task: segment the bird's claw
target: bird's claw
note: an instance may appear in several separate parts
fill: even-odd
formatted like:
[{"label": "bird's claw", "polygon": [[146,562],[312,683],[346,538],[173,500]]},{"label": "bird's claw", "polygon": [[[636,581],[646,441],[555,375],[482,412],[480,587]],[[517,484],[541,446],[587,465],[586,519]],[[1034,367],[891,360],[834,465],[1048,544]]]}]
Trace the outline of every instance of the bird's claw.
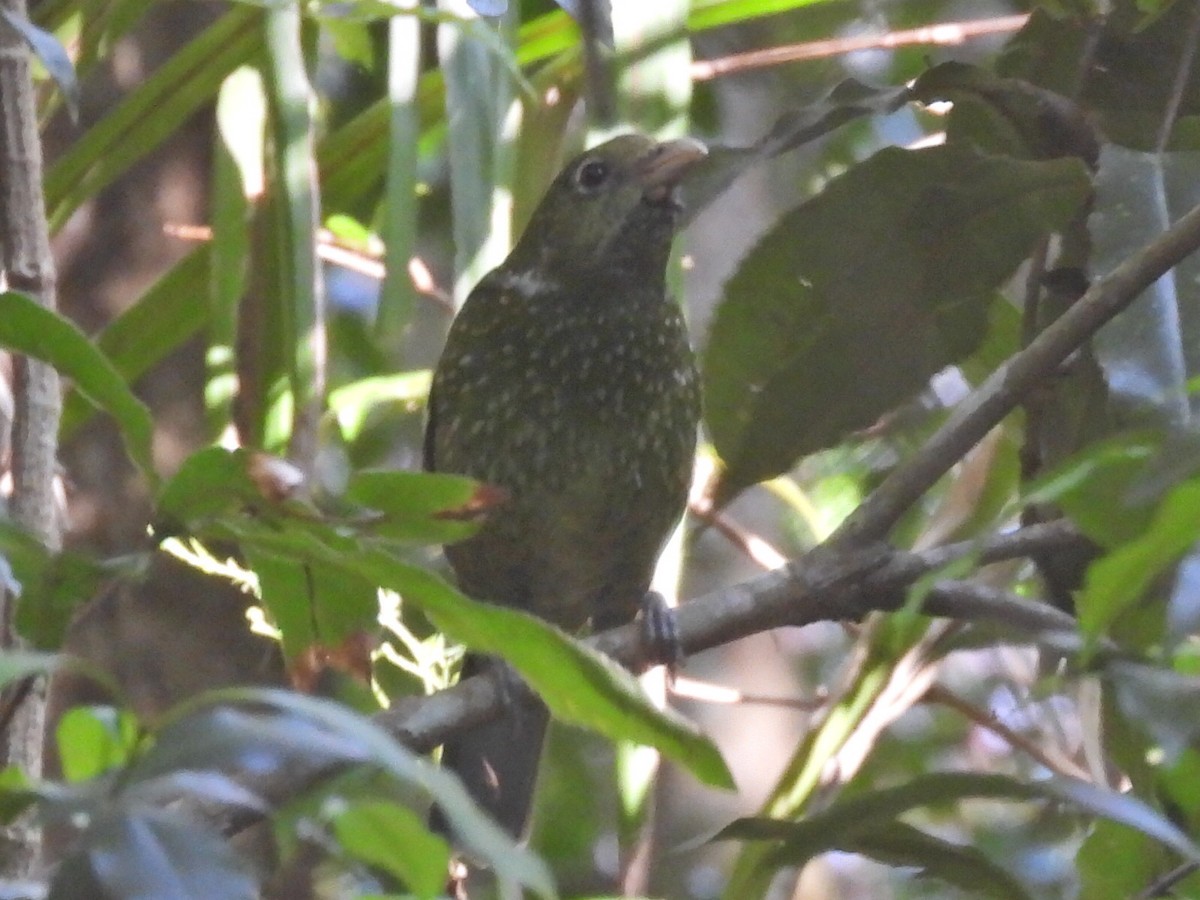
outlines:
[{"label": "bird's claw", "polygon": [[676,617],[674,609],[668,605],[664,597],[656,591],[648,591],[643,600],[639,620],[643,644],[648,659],[651,665],[665,665],[672,676],[677,665],[682,662],[684,655]]}]

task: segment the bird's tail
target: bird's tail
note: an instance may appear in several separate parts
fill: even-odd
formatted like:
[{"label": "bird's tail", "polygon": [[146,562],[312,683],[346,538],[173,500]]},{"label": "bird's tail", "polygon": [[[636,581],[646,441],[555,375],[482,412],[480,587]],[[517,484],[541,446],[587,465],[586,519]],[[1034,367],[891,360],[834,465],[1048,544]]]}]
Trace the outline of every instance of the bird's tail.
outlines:
[{"label": "bird's tail", "polygon": [[[471,729],[452,739],[443,747],[442,766],[456,773],[473,799],[516,839],[523,838],[527,829],[539,764],[549,721],[549,711],[539,702],[535,704],[514,703],[497,719]],[[503,664],[493,658],[468,653],[462,672],[463,679]],[[439,808],[435,807],[431,815],[431,824],[440,833],[449,834],[449,828]]]}]

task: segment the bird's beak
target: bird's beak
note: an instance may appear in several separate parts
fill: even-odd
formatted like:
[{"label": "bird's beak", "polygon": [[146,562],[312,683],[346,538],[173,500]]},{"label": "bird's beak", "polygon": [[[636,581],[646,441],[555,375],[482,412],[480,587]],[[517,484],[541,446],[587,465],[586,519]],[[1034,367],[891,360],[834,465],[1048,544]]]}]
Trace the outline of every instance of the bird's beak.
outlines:
[{"label": "bird's beak", "polygon": [[653,202],[667,200],[685,173],[708,154],[707,146],[695,139],[686,137],[657,144],[636,162],[637,178],[644,190],[645,197]]}]

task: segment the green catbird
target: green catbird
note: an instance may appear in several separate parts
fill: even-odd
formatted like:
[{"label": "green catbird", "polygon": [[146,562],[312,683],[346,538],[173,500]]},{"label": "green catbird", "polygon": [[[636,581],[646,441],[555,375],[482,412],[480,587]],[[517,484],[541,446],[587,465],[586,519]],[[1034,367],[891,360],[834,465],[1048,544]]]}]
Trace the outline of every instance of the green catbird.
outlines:
[{"label": "green catbird", "polygon": [[[578,156],[555,178],[508,259],[479,282],[454,320],[433,379],[424,449],[425,469],[467,475],[501,488],[505,497],[474,536],[445,548],[461,589],[473,598],[523,610],[574,633],[590,623],[597,631],[629,621],[646,602],[655,562],[685,507],[700,415],[699,381],[681,312],[665,290],[665,272],[681,209],[679,179],[706,154],[703,145],[690,139],[659,142],[629,133]],[[516,837],[525,832],[549,712],[523,705],[446,743],[442,762],[459,775],[474,798]],[[467,655],[464,677],[498,664],[488,657]]]}]

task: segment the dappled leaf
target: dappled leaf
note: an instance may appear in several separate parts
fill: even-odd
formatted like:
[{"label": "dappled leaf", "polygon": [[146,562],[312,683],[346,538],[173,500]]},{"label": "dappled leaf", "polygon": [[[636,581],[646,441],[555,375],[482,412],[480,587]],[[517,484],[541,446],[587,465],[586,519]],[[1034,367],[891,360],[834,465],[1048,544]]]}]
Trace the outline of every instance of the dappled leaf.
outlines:
[{"label": "dappled leaf", "polygon": [[370,719],[330,701],[272,688],[242,688],[213,692],[211,702],[234,702],[274,708],[282,718],[306,720],[311,728],[320,728],[348,745],[362,747],[368,761],[404,785],[418,788],[435,801],[466,850],[492,868],[499,876],[525,886],[540,897],[554,895],[553,882],[543,863],[526,849],[520,847],[478,809],[458,780],[404,747]]},{"label": "dappled leaf", "polygon": [[[368,579],[318,560],[302,561],[258,547],[251,536],[242,546],[258,577],[262,602],[271,621],[282,635],[282,644],[289,671],[298,687],[307,683],[306,671],[314,678],[327,668],[321,660],[328,661],[326,654],[346,641],[355,641],[372,634],[378,613],[377,586]],[[297,533],[297,543],[304,539]]]},{"label": "dappled leaf", "polygon": [[703,357],[707,423],[725,467],[717,499],[728,499],[744,487],[789,469],[799,457],[833,444],[915,394],[933,374],[973,351],[986,332],[988,306],[996,287],[1009,277],[1039,238],[1070,221],[1090,191],[1087,169],[1075,159],[1039,162],[985,156],[963,147],[940,147],[914,152],[888,148],[830,183],[826,190],[787,215],[747,256],[727,285]]},{"label": "dappled leaf", "polygon": [[135,397],[111,363],[76,326],[23,294],[9,292],[0,295],[0,343],[14,351],[28,355],[50,364],[61,374],[73,380],[80,393],[115,419],[132,460],[152,484],[156,482],[152,448],[154,424],[148,408]]},{"label": "dappled leaf", "polygon": [[381,585],[394,590],[423,609],[439,629],[475,650],[499,655],[512,664],[544,700],[558,718],[589,728],[609,737],[654,746],[704,782],[717,787],[733,787],[732,777],[718,751],[693,723],[674,710],[656,708],[629,672],[542,620],[519,611],[470,600],[428,572],[414,569],[377,550],[363,550],[352,565]]},{"label": "dappled leaf", "polygon": [[520,672],[559,718],[594,730],[606,736],[655,746],[709,785],[732,787],[731,777],[717,749],[690,721],[672,710],[658,710],[645,695],[632,675],[607,657],[581,644],[550,624],[522,612],[468,599],[429,571],[403,562],[384,550],[363,541],[332,542],[315,527],[283,533],[245,523],[225,523],[228,534],[278,556],[322,564],[318,571],[343,572],[393,591],[422,609],[442,632],[476,650],[502,656]]}]

